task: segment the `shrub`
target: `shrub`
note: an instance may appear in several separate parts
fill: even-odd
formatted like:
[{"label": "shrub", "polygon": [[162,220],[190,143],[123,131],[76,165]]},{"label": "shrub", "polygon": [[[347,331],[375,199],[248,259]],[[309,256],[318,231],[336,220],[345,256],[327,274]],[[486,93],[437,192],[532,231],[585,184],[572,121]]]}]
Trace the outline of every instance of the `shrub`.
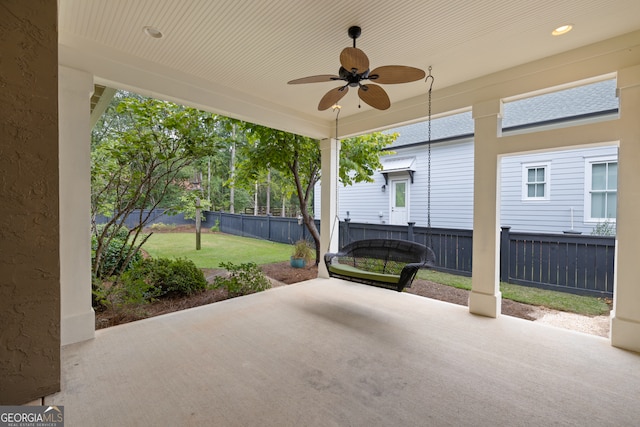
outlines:
[{"label": "shrub", "polygon": [[[142,256],[140,252],[136,251],[125,265],[126,256],[130,250],[131,246],[128,242],[129,231],[126,227],[122,227],[114,233],[114,237],[104,239],[106,246],[102,248],[100,268],[96,273],[98,278],[103,278],[111,272],[127,271],[135,264],[141,260]],[[98,242],[96,235],[92,235],[91,245],[92,243],[92,265],[94,265]]]},{"label": "shrub", "polygon": [[217,218],[214,224],[210,229],[211,232],[219,232],[220,230],[220,223],[218,219]]},{"label": "shrub", "polygon": [[307,262],[311,261],[315,255],[314,250],[311,248],[306,240],[300,240],[295,243],[293,248],[292,255],[295,258],[299,258],[303,259]]},{"label": "shrub", "polygon": [[161,222],[157,222],[157,223],[152,224],[148,227],[153,231],[160,231],[158,232],[174,230],[177,226],[174,224],[165,224]]},{"label": "shrub", "polygon": [[120,308],[131,305],[140,305],[148,303],[154,300],[158,296],[158,290],[150,283],[144,280],[144,278],[133,275],[137,266],[122,275],[119,281],[101,281],[95,278],[92,288],[92,306],[98,311],[109,308]]},{"label": "shrub", "polygon": [[599,222],[594,228],[591,233],[592,235],[601,236],[616,236],[616,230],[615,223],[609,222],[607,219],[603,222]]},{"label": "shrub", "polygon": [[141,261],[123,275],[121,279],[123,289],[127,290],[127,295],[143,298],[149,300],[171,294],[184,295],[189,295],[206,289],[207,283],[202,271],[196,267],[193,261],[186,259],[150,258]]},{"label": "shrub", "polygon": [[268,279],[255,263],[251,262],[237,265],[230,263],[220,263],[220,267],[224,268],[230,273],[228,277],[219,276],[214,279],[214,286],[219,287],[224,287],[227,289],[229,296],[240,296],[262,291],[269,289],[271,285]]}]

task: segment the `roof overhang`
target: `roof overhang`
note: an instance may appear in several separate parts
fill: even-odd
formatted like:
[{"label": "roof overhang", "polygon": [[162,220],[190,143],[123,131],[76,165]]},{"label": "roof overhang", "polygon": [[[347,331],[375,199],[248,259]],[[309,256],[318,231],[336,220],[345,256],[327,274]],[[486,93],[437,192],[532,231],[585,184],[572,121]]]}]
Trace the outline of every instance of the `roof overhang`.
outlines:
[{"label": "roof overhang", "polygon": [[382,161],[382,168],[381,172],[384,177],[385,181],[385,185],[388,185],[388,178],[389,174],[394,174],[405,173],[409,175],[412,184],[414,180],[413,176],[415,171],[414,165],[416,161],[416,157],[402,157],[398,158],[386,159]]}]

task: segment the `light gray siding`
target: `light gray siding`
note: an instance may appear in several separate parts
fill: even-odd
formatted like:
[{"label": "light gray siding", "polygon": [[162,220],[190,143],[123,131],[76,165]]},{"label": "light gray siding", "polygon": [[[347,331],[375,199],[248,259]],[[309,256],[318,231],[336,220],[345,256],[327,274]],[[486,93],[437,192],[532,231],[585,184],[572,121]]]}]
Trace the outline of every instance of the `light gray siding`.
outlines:
[{"label": "light gray siding", "polygon": [[[585,171],[587,159],[594,157],[617,157],[617,146],[589,148],[505,157],[501,162],[501,226],[511,226],[512,231],[526,231],[560,233],[571,230],[571,221],[573,212],[573,230],[589,235],[597,223],[585,221]],[[523,200],[523,164],[547,163],[550,169],[548,200],[537,200],[533,201]]]},{"label": "light gray siding", "polygon": [[[431,187],[431,223],[433,227],[472,229],[473,219],[473,144],[471,139],[461,141],[432,144]],[[348,215],[354,222],[371,223],[389,223],[390,215],[391,193],[388,188],[383,191],[382,187],[385,183],[383,174],[376,172],[373,183],[360,183],[353,186],[339,188],[339,216],[342,221]],[[409,220],[414,222],[419,226],[427,226],[428,161],[427,146],[405,148],[396,147],[394,157],[416,157],[413,185],[409,183]],[[410,177],[407,172],[389,174],[389,184],[393,179]],[[320,199],[318,195],[315,200],[316,219],[320,212]],[[316,195],[320,194],[320,184],[316,189]]]},{"label": "light gray siding", "polygon": [[[586,162],[593,157],[617,157],[617,146],[608,146],[504,157],[501,162],[501,226],[511,226],[512,231],[524,231],[554,233],[572,231],[590,234],[597,222],[585,221],[585,180]],[[474,146],[471,140],[432,144],[431,189],[431,223],[433,227],[446,228],[473,229],[473,166]],[[348,217],[354,222],[371,223],[390,223],[390,190],[383,191],[384,177],[378,171],[374,176],[374,182],[339,188],[339,218],[343,220]],[[427,226],[427,175],[428,159],[426,146],[404,148],[397,147],[393,157],[415,157],[414,183],[409,185],[409,220],[420,226]],[[547,183],[548,200],[523,201],[523,165],[544,164],[549,168],[549,179]],[[407,172],[389,174],[389,184],[395,178],[408,178]],[[315,205],[316,218],[320,215],[320,199],[316,196]],[[320,183],[315,190],[319,196]]]}]

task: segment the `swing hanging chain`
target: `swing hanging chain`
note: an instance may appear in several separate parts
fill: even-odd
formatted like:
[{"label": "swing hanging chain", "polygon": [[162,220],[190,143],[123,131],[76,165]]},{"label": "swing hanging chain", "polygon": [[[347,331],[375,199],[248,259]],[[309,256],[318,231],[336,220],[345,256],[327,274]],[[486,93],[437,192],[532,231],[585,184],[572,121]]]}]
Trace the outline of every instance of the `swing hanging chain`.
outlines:
[{"label": "swing hanging chain", "polygon": [[433,67],[429,66],[428,70],[430,74],[425,78],[425,83],[430,80],[430,85],[428,91],[428,145],[427,143],[428,151],[427,185],[427,246],[432,247],[431,240],[432,235],[431,230],[431,141],[432,137],[431,133],[432,105],[432,89],[435,80],[431,73]]},{"label": "swing hanging chain", "polygon": [[[339,196],[336,188],[335,197],[336,213],[332,227],[328,244],[327,252],[331,252],[331,244],[336,225],[340,220],[338,212],[339,212],[338,208]],[[335,128],[335,134],[336,144],[339,144],[338,132],[339,114],[341,110],[341,106],[336,103],[333,107],[333,111],[336,111]],[[336,164],[339,169],[339,151],[336,146]]]}]

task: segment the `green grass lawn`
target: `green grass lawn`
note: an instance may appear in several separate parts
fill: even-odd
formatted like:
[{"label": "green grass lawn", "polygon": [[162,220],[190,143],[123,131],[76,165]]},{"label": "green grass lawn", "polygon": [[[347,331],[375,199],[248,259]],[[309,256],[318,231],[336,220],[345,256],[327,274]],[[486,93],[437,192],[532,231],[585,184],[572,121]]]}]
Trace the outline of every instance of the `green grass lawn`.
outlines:
[{"label": "green grass lawn", "polygon": [[196,242],[195,233],[154,233],[142,248],[154,257],[179,258],[186,258],[191,260],[200,268],[218,268],[221,262],[231,262],[235,264],[253,262],[259,265],[285,261],[289,260],[293,249],[292,245],[282,244],[256,239],[218,233],[202,232],[201,237],[201,250],[195,250]]},{"label": "green grass lawn", "polygon": [[[608,305],[604,300],[600,298],[576,295],[562,292],[551,291],[501,282],[500,287],[503,298],[527,304],[546,307],[552,309],[576,313],[591,316],[608,314],[610,309]],[[471,277],[458,276],[431,270],[420,270],[417,277],[434,282],[447,285],[462,289],[471,290]]]}]

